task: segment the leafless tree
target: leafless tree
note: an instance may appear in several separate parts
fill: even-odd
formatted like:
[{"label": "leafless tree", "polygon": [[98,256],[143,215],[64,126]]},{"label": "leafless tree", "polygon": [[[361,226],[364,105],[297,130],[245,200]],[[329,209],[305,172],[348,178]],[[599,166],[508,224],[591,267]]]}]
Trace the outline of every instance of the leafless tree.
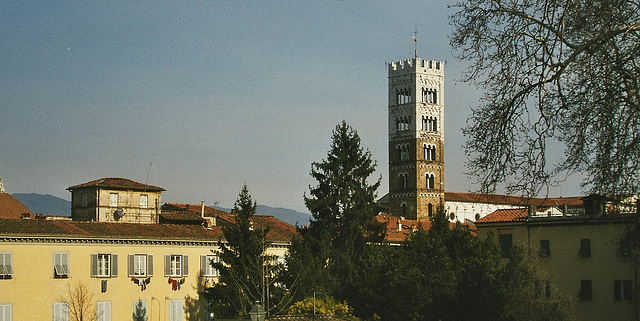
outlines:
[{"label": "leafless tree", "polygon": [[94,293],[90,291],[85,283],[78,283],[74,286],[67,284],[68,288],[66,296],[63,298],[63,302],[67,304],[68,312],[70,321],[95,321],[97,318],[94,299]]},{"label": "leafless tree", "polygon": [[[607,194],[637,193],[640,186],[640,25],[640,0],[461,0],[452,6],[457,10],[450,18],[455,31],[449,39],[459,58],[472,62],[462,80],[475,84],[485,92],[480,105],[473,109],[464,132],[467,137],[466,147],[470,172],[477,173],[482,192],[493,192],[504,182],[508,193],[521,192],[536,194],[567,175],[581,173],[586,177],[582,187],[592,192]],[[565,148],[565,155],[549,155],[550,147],[557,144]]]}]

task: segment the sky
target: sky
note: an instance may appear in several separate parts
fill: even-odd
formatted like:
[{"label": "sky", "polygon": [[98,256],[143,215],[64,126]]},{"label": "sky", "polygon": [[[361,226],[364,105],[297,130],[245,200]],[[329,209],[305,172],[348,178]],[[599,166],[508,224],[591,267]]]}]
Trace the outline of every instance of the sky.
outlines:
[{"label": "sky", "polygon": [[[363,1],[359,0],[279,1],[22,1],[4,0],[0,5],[0,176],[8,193],[40,193],[70,199],[67,187],[105,177],[121,177],[165,188],[162,202],[201,203],[231,208],[244,184],[257,204],[308,212],[302,198],[316,182],[310,175],[311,163],[325,160],[331,144],[331,133],[343,119],[354,128],[378,165],[372,180],[382,177],[379,198],[388,192],[387,63],[412,58],[415,50],[422,59],[445,61],[445,190],[461,192],[474,191],[473,178],[466,174],[462,129],[472,107],[477,106],[482,92],[459,80],[467,63],[457,60],[448,40],[452,30],[447,18],[455,12],[446,5],[453,1]],[[575,196],[581,193],[576,183],[556,189],[556,196]],[[411,38],[417,30],[417,43]]]}]

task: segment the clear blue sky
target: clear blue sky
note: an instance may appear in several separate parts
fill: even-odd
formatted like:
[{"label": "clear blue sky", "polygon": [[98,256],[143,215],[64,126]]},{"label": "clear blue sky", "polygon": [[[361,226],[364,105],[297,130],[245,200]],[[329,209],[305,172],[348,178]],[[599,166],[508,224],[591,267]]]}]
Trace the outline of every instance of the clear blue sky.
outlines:
[{"label": "clear blue sky", "polygon": [[[306,211],[302,197],[315,182],[309,174],[312,162],[324,159],[331,143],[331,131],[344,119],[359,132],[363,146],[371,151],[383,180],[378,196],[387,193],[387,71],[385,63],[414,57],[413,31],[418,30],[418,54],[421,58],[446,61],[445,112],[445,134],[446,190],[451,191],[472,191],[471,180],[465,176],[462,128],[480,93],[457,81],[464,65],[455,59],[447,37],[452,31],[447,19],[453,12],[444,1],[227,1],[3,1],[0,5],[0,175],[9,193],[41,193],[71,199],[66,187],[103,177],[122,177],[163,187],[163,202],[208,203],[231,208],[244,182],[258,204]],[[559,191],[566,196],[578,194],[576,185]]]}]

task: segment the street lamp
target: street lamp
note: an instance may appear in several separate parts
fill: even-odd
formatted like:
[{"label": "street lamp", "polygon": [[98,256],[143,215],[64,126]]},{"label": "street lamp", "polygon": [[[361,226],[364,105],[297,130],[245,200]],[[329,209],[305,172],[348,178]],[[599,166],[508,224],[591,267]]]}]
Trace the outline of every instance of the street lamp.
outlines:
[{"label": "street lamp", "polygon": [[252,321],[264,321],[265,319],[266,313],[262,306],[259,303],[259,301],[256,301],[249,313],[250,317]]}]

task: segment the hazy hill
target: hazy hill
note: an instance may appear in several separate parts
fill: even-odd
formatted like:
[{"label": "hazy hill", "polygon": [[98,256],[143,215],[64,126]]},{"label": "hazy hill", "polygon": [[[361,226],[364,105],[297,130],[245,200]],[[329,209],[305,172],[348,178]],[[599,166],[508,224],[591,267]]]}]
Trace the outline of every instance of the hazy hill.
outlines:
[{"label": "hazy hill", "polygon": [[21,202],[35,214],[37,213],[41,213],[45,215],[67,216],[71,216],[71,202],[64,199],[47,194],[45,195],[34,193],[15,193],[10,195],[12,195]]},{"label": "hazy hill", "polygon": [[[34,193],[16,193],[11,195],[13,196],[21,202],[34,213],[42,213],[45,215],[51,215],[70,216],[71,202],[61,198],[50,195],[46,195]],[[292,225],[297,225],[302,226],[308,224],[311,217],[309,213],[304,213],[288,209],[277,207],[271,207],[263,205],[258,205],[256,214],[271,215],[279,219]],[[221,209],[227,211],[231,211],[228,209]]]}]

